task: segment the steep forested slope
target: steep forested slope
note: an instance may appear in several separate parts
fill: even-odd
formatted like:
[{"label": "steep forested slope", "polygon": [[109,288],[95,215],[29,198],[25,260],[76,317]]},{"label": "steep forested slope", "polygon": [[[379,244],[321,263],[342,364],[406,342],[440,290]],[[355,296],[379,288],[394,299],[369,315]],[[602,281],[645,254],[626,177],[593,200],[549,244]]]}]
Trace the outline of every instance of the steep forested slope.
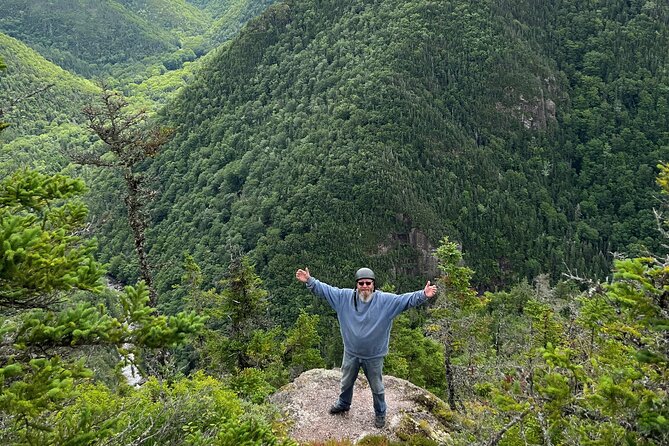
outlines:
[{"label": "steep forested slope", "polygon": [[97,1],[58,0],[50,3],[48,8],[40,0],[5,0],[0,11],[0,30],[28,44],[48,59],[65,68],[86,76],[99,75],[115,64],[128,64],[139,61],[147,57],[161,55],[178,50],[184,37],[203,33],[210,20],[207,15],[184,1],[151,0]]},{"label": "steep forested slope", "polygon": [[[216,56],[187,91],[168,109],[177,130],[174,146],[154,167],[164,187],[156,212],[154,256],[165,265],[185,250],[194,252],[210,272],[217,271],[235,245],[254,252],[262,274],[275,291],[291,282],[290,271],[297,265],[309,264],[319,276],[344,284],[351,270],[364,263],[380,269],[382,279],[402,284],[404,275],[426,271],[416,247],[426,248],[446,233],[462,243],[467,260],[476,270],[478,285],[491,287],[545,271],[556,274],[568,267],[590,275],[605,271],[609,251],[653,244],[648,189],[653,187],[654,164],[667,155],[666,113],[652,114],[666,99],[666,6],[618,2],[544,4],[530,1],[521,7],[510,2],[288,1],[273,7]],[[161,276],[165,289],[177,276],[166,267]],[[622,51],[629,59],[606,63],[619,55],[598,52]],[[612,32],[617,50],[608,48]]]},{"label": "steep forested slope", "polygon": [[[528,0],[523,2],[321,1],[279,3],[244,29],[240,36],[214,53],[195,81],[164,113],[176,130],[174,144],[151,168],[162,195],[156,204],[152,251],[164,291],[179,278],[177,263],[184,251],[194,252],[212,280],[219,276],[232,250],[252,251],[272,292],[285,294],[293,267],[307,262],[323,278],[345,284],[351,270],[364,262],[379,269],[382,278],[405,288],[419,284],[410,278],[431,268],[424,255],[445,233],[461,243],[480,287],[496,287],[549,270],[555,276],[567,268],[589,275],[605,272],[611,251],[633,251],[657,247],[651,213],[656,162],[667,157],[667,5],[644,2],[605,1],[583,4],[572,0],[557,4]],[[194,50],[208,45],[199,33],[207,17],[229,17],[227,25],[210,29],[210,36],[231,28],[270,1],[209,1],[171,2],[132,0],[96,3],[96,13],[86,16],[87,27],[64,37],[65,23],[82,25],[82,3],[56,2],[51,28],[42,26],[37,2],[20,2],[27,14],[0,19],[1,23],[37,46],[65,51],[88,68],[100,66],[93,49],[105,46],[106,57],[119,56],[114,71],[124,77],[125,90],[160,101],[183,82],[187,74],[172,70],[171,79],[151,76],[180,66]],[[127,278],[126,257],[118,255],[119,241],[128,239],[117,227],[103,236],[104,260],[113,260],[112,273]],[[137,61],[154,50],[159,54],[134,82]],[[5,151],[29,152],[33,139]],[[100,26],[99,17],[113,25],[117,17],[122,28]],[[122,39],[137,25],[131,45]],[[107,31],[116,33],[119,41],[104,39]],[[88,28],[95,28],[97,35],[85,37]]]},{"label": "steep forested slope", "polygon": [[4,119],[11,124],[2,134],[3,143],[0,149],[0,170],[5,173],[20,167],[30,166],[43,168],[50,172],[57,172],[67,164],[59,150],[63,146],[79,146],[89,144],[89,135],[76,124],[81,121],[81,108],[97,94],[98,88],[90,82],[68,72],[46,60],[34,51],[15,39],[0,33],[0,55],[5,61],[7,69],[0,74],[0,102],[5,113]]},{"label": "steep forested slope", "polygon": [[[559,152],[541,149],[544,136],[555,125],[550,104],[563,105],[566,85],[560,74],[520,37],[491,4],[384,1],[308,2],[278,3],[246,28],[234,42],[226,45],[168,111],[177,129],[174,146],[154,166],[164,188],[156,213],[154,254],[164,266],[184,250],[193,251],[210,272],[216,271],[234,246],[253,251],[271,288],[288,284],[294,266],[306,263],[326,279],[344,281],[355,267],[367,262],[381,271],[381,279],[403,284],[406,275],[426,271],[416,247],[427,248],[446,233],[461,241],[483,284],[505,281],[541,271],[558,261],[553,251],[571,240],[567,200],[558,211],[562,191],[570,191],[570,168]],[[167,267],[161,275],[166,289],[177,276]]]},{"label": "steep forested slope", "polygon": [[[669,10],[666,3],[639,1],[600,1],[589,3],[571,1],[552,4],[534,1],[509,2],[503,9],[508,18],[518,24],[517,32],[535,45],[545,57],[553,59],[569,83],[569,106],[559,114],[559,131],[548,147],[560,151],[571,164],[575,178],[575,205],[573,217],[578,237],[577,243],[589,242],[601,253],[619,250],[635,254],[658,246],[654,218],[650,209],[658,206],[657,196],[652,192],[657,162],[667,158],[669,135],[666,128],[669,121],[669,79],[667,75],[669,34]],[[580,269],[588,268],[581,260]]]},{"label": "steep forested slope", "polygon": [[206,34],[208,41],[219,44],[234,36],[247,21],[257,16],[270,5],[276,2],[275,0],[191,0],[192,3],[200,5],[208,13],[212,15],[215,19],[213,24]]}]

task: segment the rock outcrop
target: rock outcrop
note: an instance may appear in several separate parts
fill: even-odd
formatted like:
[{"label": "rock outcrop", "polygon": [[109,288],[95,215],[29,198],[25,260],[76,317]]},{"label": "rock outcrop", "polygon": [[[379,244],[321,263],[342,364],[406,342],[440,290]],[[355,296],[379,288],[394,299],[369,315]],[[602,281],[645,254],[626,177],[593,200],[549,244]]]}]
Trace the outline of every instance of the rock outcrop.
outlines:
[{"label": "rock outcrop", "polygon": [[354,388],[353,404],[350,411],[343,415],[330,415],[327,410],[337,400],[341,375],[339,370],[312,369],[306,372],[274,394],[270,400],[284,412],[290,437],[300,442],[324,442],[328,440],[348,440],[355,444],[369,435],[382,435],[394,440],[407,438],[414,435],[418,435],[430,438],[438,444],[450,444],[453,414],[445,403],[433,394],[405,380],[384,375],[386,401],[388,405],[385,429],[374,428],[374,414],[371,391],[362,371]]}]

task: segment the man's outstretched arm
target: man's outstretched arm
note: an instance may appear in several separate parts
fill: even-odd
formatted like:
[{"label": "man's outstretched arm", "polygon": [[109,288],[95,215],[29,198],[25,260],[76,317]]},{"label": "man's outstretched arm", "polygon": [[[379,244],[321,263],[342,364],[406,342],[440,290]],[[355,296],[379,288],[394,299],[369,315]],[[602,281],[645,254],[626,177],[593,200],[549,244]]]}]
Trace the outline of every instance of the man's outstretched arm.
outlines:
[{"label": "man's outstretched arm", "polygon": [[424,288],[425,289],[399,295],[392,294],[390,295],[395,297],[392,300],[390,305],[394,306],[393,317],[408,309],[422,304],[436,295],[438,290],[436,285],[432,285],[428,280]]},{"label": "man's outstretched arm", "polygon": [[310,291],[317,296],[325,299],[329,303],[331,307],[337,310],[342,303],[342,299],[349,295],[350,295],[351,290],[348,291],[331,286],[316,279],[311,276],[308,268],[303,269],[298,269],[295,274],[297,280],[305,284]]}]

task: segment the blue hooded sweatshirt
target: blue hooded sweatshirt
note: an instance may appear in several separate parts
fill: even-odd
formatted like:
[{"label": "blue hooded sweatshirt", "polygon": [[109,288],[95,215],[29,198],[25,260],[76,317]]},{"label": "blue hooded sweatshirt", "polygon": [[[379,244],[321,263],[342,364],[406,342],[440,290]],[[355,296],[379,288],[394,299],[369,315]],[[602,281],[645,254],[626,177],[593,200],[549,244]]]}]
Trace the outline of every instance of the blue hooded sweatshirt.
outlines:
[{"label": "blue hooded sweatshirt", "polygon": [[363,359],[369,359],[387,356],[392,320],[402,312],[425,302],[427,298],[423,290],[398,295],[375,290],[370,300],[365,302],[354,294],[355,290],[348,288],[342,289],[334,287],[310,277],[306,283],[307,288],[315,295],[326,300],[337,314],[345,350],[347,354]]}]

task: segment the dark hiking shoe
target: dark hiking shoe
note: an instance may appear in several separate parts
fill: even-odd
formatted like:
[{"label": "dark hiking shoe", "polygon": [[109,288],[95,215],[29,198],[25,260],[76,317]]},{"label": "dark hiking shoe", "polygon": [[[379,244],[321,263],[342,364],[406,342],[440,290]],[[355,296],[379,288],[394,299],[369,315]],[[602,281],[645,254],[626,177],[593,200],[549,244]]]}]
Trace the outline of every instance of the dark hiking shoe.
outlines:
[{"label": "dark hiking shoe", "polygon": [[375,420],[374,424],[376,428],[381,428],[385,427],[386,421],[385,419],[385,415],[378,415],[375,418]]},{"label": "dark hiking shoe", "polygon": [[329,413],[333,415],[348,412],[349,410],[349,408],[344,408],[336,404],[329,409]]}]

